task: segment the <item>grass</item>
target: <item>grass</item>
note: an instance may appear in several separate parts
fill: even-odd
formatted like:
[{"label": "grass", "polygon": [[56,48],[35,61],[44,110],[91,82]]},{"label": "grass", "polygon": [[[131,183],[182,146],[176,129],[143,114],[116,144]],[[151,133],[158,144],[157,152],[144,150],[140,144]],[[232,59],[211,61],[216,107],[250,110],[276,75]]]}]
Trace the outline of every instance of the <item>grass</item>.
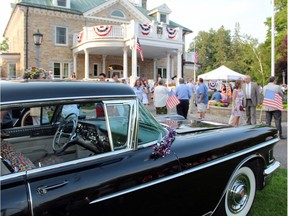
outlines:
[{"label": "grass", "polygon": [[256,194],[254,202],[251,210],[249,214],[249,216],[287,216],[287,169],[283,168],[280,168],[275,172],[271,181],[263,190],[259,191],[256,192]]}]

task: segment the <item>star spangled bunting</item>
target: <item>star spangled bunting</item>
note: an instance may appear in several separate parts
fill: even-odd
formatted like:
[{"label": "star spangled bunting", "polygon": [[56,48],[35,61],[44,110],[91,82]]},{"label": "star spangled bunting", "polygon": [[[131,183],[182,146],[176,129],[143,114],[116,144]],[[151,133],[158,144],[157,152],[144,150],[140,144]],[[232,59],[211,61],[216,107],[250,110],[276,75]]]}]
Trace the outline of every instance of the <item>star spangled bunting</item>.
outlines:
[{"label": "star spangled bunting", "polygon": [[144,58],[142,48],[138,38],[137,39],[137,43],[136,48],[138,51],[140,55],[142,61],[144,61]]},{"label": "star spangled bunting", "polygon": [[169,96],[166,103],[167,107],[171,109],[178,105],[180,102],[175,93],[171,90],[169,93]]},{"label": "star spangled bunting", "polygon": [[265,106],[276,109],[282,111],[283,111],[282,97],[277,93],[273,91],[269,90],[267,90],[266,89],[264,98],[263,102],[263,106]]}]

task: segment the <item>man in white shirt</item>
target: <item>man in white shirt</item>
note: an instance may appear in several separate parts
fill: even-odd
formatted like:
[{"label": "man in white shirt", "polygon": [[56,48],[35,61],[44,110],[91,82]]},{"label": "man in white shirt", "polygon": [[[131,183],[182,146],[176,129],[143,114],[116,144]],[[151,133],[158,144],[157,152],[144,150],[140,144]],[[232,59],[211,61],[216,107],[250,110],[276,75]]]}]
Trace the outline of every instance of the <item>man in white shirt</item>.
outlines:
[{"label": "man in white shirt", "polygon": [[154,105],[156,109],[156,114],[167,114],[167,110],[166,103],[168,98],[169,92],[168,88],[165,86],[163,86],[163,81],[159,79],[158,86],[155,87],[153,101],[154,101]]},{"label": "man in white shirt", "polygon": [[196,91],[196,86],[195,82],[191,79],[190,79],[187,85],[188,85],[188,86],[191,90],[192,93],[189,104],[189,111],[188,111],[191,115],[192,113],[193,105],[195,104],[194,101],[195,101]]}]

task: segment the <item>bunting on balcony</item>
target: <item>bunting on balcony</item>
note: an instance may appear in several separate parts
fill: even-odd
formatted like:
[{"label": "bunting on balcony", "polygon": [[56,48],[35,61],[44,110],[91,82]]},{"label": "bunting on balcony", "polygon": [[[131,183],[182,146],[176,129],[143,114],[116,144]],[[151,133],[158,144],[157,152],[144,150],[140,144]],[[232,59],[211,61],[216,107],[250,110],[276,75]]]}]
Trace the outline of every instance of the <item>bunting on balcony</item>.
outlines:
[{"label": "bunting on balcony", "polygon": [[95,32],[98,36],[107,36],[110,32],[112,28],[112,26],[108,25],[102,25],[98,26],[94,26],[93,28]]},{"label": "bunting on balcony", "polygon": [[172,39],[175,38],[178,32],[177,29],[173,28],[170,28],[166,27],[167,32],[168,34],[168,38]]},{"label": "bunting on balcony", "polygon": [[83,36],[83,31],[79,32],[79,34],[77,36],[77,41],[79,44],[82,40]]},{"label": "bunting on balcony", "polygon": [[150,34],[151,26],[152,25],[146,24],[139,24],[141,29],[141,33],[144,35],[149,35]]}]

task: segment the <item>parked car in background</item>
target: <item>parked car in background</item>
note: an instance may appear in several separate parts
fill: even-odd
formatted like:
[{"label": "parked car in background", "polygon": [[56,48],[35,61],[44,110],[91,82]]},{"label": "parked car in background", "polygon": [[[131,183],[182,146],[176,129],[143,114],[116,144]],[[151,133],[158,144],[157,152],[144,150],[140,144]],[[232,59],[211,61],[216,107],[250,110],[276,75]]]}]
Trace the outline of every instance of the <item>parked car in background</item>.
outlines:
[{"label": "parked car in background", "polygon": [[41,82],[1,81],[1,113],[24,109],[38,119],[36,124],[1,128],[1,215],[32,215],[37,216],[78,215],[135,215],[139,214],[162,215],[173,212],[181,215],[246,215],[251,208],[257,189],[262,189],[269,181],[273,173],[280,165],[273,155],[273,147],[279,140],[275,128],[263,126],[245,126],[236,128],[226,125],[209,122],[188,121],[175,117],[171,118],[167,117],[157,121],[145,107],[141,104],[130,86],[117,83],[100,83],[76,81],[64,82]]}]

